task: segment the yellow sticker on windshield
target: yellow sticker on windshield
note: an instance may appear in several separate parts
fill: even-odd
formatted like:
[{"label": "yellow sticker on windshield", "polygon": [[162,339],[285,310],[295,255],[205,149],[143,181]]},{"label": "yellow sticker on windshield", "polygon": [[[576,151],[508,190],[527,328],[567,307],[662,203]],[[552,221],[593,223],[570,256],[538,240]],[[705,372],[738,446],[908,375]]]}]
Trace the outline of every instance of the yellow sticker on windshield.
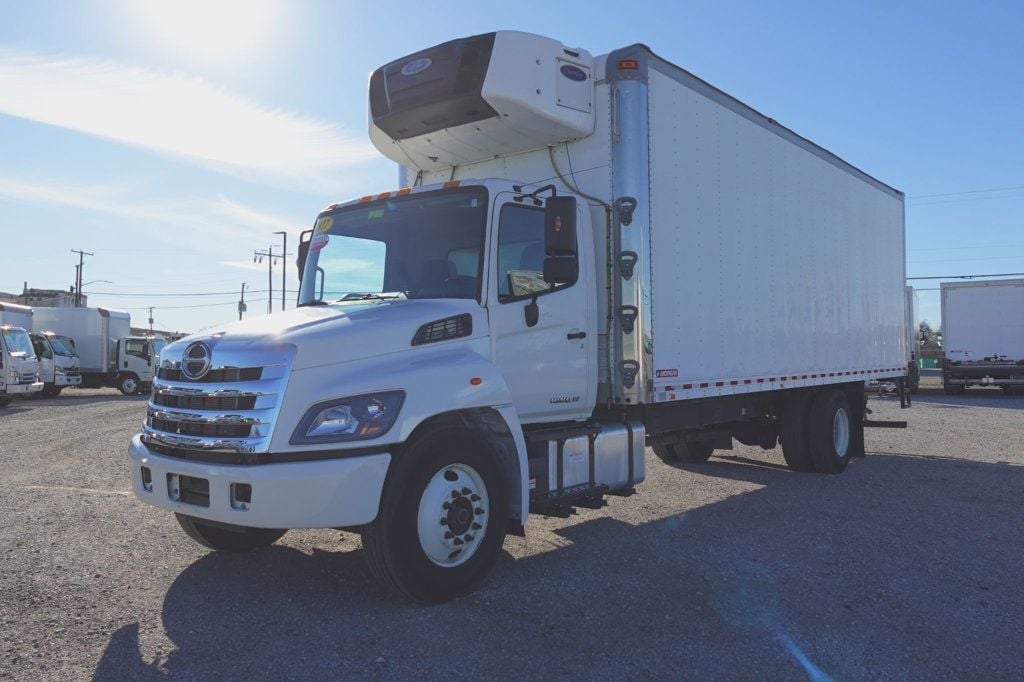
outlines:
[{"label": "yellow sticker on windshield", "polygon": [[369,210],[368,217],[369,220],[375,219],[383,217],[384,213],[383,207],[378,209]]},{"label": "yellow sticker on windshield", "polygon": [[329,217],[322,217],[317,220],[314,230],[316,234],[327,232],[333,225],[333,218]]}]

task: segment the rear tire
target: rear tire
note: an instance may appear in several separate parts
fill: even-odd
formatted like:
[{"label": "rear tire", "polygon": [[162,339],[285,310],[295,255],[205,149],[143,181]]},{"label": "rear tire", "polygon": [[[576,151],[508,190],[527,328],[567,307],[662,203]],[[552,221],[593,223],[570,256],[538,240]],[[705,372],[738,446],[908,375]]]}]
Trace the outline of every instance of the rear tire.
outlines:
[{"label": "rear tire", "polygon": [[283,536],[288,530],[276,529],[268,529],[239,526],[226,527],[207,523],[198,518],[176,513],[175,515],[184,532],[193,540],[199,544],[216,551],[243,552],[271,545]]},{"label": "rear tire", "polygon": [[966,384],[952,384],[945,381],[943,383],[944,394],[953,396],[958,395],[963,395],[966,390]]},{"label": "rear tire", "polygon": [[835,474],[844,471],[849,462],[854,424],[853,416],[847,397],[842,391],[827,389],[816,394],[812,400],[808,421],[808,443],[814,468],[817,472]]},{"label": "rear tire", "polygon": [[360,532],[371,575],[384,587],[422,602],[441,603],[470,592],[486,577],[495,562],[503,544],[508,520],[507,489],[494,450],[484,437],[463,428],[439,427],[422,435],[393,463],[386,482],[377,518]]},{"label": "rear tire", "polygon": [[706,462],[714,452],[714,446],[708,441],[698,441],[688,442],[681,439],[675,443],[665,443],[652,446],[654,453],[663,461],[667,463],[699,463]]},{"label": "rear tire", "polygon": [[811,455],[807,428],[812,394],[804,391],[793,395],[788,399],[784,406],[780,427],[780,438],[784,458],[790,470],[804,472],[813,471],[815,467]]},{"label": "rear tire", "polygon": [[10,405],[13,400],[13,396],[4,395],[6,396],[0,396],[0,408],[4,408]]}]

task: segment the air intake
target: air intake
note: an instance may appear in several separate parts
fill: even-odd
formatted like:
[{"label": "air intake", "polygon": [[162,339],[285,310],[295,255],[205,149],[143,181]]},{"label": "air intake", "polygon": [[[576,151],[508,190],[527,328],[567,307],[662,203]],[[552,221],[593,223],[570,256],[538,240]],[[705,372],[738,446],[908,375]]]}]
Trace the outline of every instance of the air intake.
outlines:
[{"label": "air intake", "polygon": [[446,318],[423,325],[417,331],[412,341],[412,345],[421,345],[469,336],[472,332],[472,318],[470,314],[462,314],[457,316]]}]

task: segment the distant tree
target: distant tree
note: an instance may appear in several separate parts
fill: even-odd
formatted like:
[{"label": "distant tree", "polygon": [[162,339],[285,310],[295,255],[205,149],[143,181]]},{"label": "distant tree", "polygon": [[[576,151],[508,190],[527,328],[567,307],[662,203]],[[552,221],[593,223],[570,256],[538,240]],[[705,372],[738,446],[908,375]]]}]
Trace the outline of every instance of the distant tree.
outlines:
[{"label": "distant tree", "polygon": [[919,327],[919,336],[922,349],[940,349],[942,336],[941,329],[933,329],[927,321],[921,321]]}]

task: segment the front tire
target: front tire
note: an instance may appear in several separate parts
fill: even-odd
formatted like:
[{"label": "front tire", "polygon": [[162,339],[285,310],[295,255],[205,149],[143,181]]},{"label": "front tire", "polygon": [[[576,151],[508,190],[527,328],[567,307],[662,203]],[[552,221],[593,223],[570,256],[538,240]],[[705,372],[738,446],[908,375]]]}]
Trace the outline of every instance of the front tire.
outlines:
[{"label": "front tire", "polygon": [[127,374],[118,378],[117,385],[118,390],[124,395],[128,396],[135,395],[140,392],[140,383],[138,379],[135,375]]},{"label": "front tire", "polygon": [[279,529],[267,529],[242,526],[212,525],[198,518],[176,513],[175,515],[184,532],[193,540],[199,544],[216,551],[243,552],[272,545],[288,531]]},{"label": "front tire", "polygon": [[5,395],[0,397],[0,408],[4,408],[10,405],[13,400],[13,396]]},{"label": "front tire", "polygon": [[817,393],[812,400],[808,421],[808,443],[814,468],[819,473],[840,473],[844,471],[849,461],[854,425],[853,415],[846,395],[841,391],[830,389]]},{"label": "front tire", "polygon": [[423,435],[394,462],[384,490],[377,519],[360,531],[371,574],[384,586],[419,601],[438,603],[469,593],[485,578],[495,562],[503,544],[508,518],[507,491],[494,450],[482,436],[458,428],[442,427]]}]

